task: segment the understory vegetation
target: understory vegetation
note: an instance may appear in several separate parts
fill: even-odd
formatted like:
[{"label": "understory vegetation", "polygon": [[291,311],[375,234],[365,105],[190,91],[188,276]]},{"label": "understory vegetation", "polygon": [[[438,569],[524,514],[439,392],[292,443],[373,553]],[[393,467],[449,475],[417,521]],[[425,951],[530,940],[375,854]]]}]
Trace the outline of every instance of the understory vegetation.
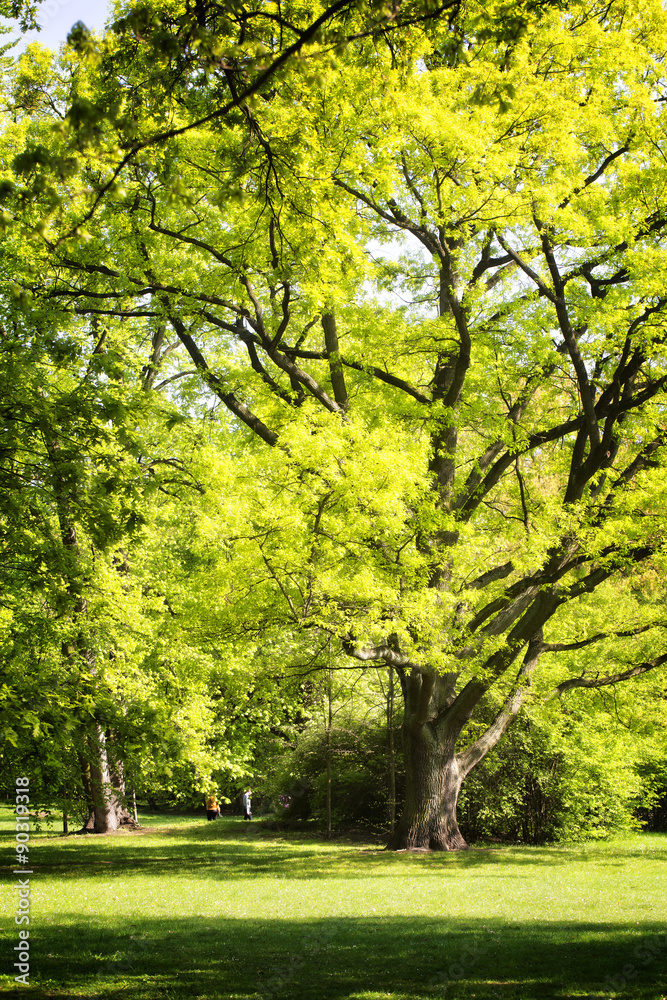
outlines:
[{"label": "understory vegetation", "polygon": [[[569,714],[550,722],[524,716],[511,728],[502,744],[489,754],[466,782],[459,799],[459,824],[469,843],[492,842],[538,844],[606,838],[613,832],[634,829],[661,830],[661,803],[667,798],[665,766],[661,740],[640,741],[605,713],[589,718]],[[327,826],[327,786],[330,779],[331,817],[334,830],[357,828],[388,835],[392,817],[392,769],[396,819],[404,792],[405,777],[400,744],[400,727],[395,727],[393,755],[386,724],[338,718],[330,733],[315,725],[307,726],[288,749],[280,745],[256,762],[259,809],[287,829],[297,829],[306,822],[320,831]]]}]

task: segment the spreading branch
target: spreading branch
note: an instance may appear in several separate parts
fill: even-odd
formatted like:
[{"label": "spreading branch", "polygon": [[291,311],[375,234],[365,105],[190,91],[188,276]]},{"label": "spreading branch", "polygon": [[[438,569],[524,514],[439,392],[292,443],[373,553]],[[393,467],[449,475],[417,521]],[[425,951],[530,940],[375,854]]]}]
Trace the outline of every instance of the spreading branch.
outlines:
[{"label": "spreading branch", "polygon": [[667,663],[667,653],[628,669],[614,674],[591,678],[582,676],[565,680],[556,686],[551,693],[551,697],[560,696],[567,691],[576,688],[595,689],[619,683],[641,675],[657,668]]}]

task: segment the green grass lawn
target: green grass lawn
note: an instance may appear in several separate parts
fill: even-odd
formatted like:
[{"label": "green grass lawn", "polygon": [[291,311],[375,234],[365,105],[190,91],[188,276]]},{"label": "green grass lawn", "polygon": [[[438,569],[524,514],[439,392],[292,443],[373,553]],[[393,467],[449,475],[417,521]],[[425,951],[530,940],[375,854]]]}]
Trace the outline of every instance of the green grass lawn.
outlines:
[{"label": "green grass lawn", "polygon": [[4,873],[2,934],[4,958],[0,991],[35,997],[138,998],[261,1000],[411,1000],[487,998],[538,1000],[573,997],[667,999],[667,836],[634,835],[604,843],[564,847],[475,849],[459,854],[388,854],[371,845],[279,835],[234,818],[208,823],[196,817],[141,816],[143,830],[104,837],[36,834],[31,841],[31,989],[13,985],[12,950],[18,940],[9,809],[0,809]]}]

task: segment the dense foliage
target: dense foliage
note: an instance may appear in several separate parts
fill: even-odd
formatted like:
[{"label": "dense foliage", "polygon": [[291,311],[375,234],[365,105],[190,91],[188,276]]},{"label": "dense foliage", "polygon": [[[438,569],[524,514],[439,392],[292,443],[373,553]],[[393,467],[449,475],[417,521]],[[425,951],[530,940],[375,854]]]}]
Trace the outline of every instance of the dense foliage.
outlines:
[{"label": "dense foliage", "polygon": [[[665,163],[664,57],[667,17],[659,2],[475,4],[417,2],[388,9],[371,3],[223,5],[172,1],[116,6],[112,28],[99,40],[77,25],[60,57],[32,46],[11,73],[1,144],[7,407],[4,419],[8,646],[30,633],[18,659],[8,655],[5,700],[9,734],[62,733],[61,760],[78,761],[80,789],[99,830],[109,823],[108,788],[121,792],[123,769],[143,788],[194,799],[212,786],[226,795],[245,778],[267,732],[290,743],[309,716],[308,694],[284,676],[345,661],[395,671],[402,689],[405,798],[393,846],[461,848],[455,805],[463,780],[499,742],[524,703],[618,686],[667,664],[664,609],[665,521]],[[37,676],[40,689],[57,688],[63,704],[21,711],[18,700]],[[581,787],[562,808],[577,816],[601,811]],[[585,722],[568,734],[578,755],[586,754]],[[575,772],[563,764],[562,785],[576,788]],[[563,759],[549,732],[543,752]]]}]

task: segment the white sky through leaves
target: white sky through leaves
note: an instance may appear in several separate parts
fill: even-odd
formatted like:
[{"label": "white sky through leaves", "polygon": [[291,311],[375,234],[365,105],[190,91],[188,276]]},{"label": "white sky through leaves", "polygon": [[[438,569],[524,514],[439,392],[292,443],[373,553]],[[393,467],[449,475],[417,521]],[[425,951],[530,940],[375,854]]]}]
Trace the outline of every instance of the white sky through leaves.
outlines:
[{"label": "white sky through leaves", "polygon": [[47,47],[56,48],[65,41],[73,24],[80,20],[91,30],[101,30],[108,16],[110,5],[109,0],[46,0],[40,6],[38,21],[42,30],[27,32],[21,39],[20,30],[16,30],[17,45],[11,50],[11,55],[17,55],[30,42],[38,41]]}]

